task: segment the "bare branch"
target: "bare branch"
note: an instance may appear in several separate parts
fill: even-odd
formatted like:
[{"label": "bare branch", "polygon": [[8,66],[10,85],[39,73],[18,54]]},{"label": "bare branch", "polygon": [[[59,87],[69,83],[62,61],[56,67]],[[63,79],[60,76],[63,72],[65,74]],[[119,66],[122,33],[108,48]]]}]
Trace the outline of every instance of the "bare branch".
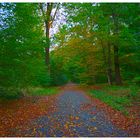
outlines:
[{"label": "bare branch", "polygon": [[51,14],[53,6],[53,3],[47,3],[47,7],[46,16],[48,23],[50,20]]},{"label": "bare branch", "polygon": [[56,16],[57,12],[59,8],[60,3],[58,3],[54,14],[52,18],[51,24],[53,24],[53,22]]}]

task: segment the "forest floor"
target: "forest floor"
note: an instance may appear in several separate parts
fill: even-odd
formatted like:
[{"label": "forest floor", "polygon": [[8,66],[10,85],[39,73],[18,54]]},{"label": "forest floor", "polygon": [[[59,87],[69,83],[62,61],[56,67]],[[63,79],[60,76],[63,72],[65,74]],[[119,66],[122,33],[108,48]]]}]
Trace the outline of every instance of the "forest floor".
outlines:
[{"label": "forest floor", "polygon": [[[31,96],[20,99],[13,100],[0,102],[0,137],[132,137],[130,136],[136,137],[140,136],[140,120],[138,117],[126,116],[121,113],[121,112],[114,109],[105,103],[98,99],[91,96],[85,90],[74,84],[69,84],[61,87],[59,94],[55,94],[50,96]],[[98,87],[94,87],[95,88],[97,91]]]}]

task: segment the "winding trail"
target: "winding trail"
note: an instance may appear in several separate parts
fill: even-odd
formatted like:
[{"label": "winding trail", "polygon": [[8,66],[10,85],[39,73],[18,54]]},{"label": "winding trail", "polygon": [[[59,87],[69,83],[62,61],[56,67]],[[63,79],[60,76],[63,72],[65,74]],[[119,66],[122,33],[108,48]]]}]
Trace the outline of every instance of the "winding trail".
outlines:
[{"label": "winding trail", "polygon": [[45,115],[37,118],[31,121],[29,125],[30,125],[30,129],[26,129],[26,128],[21,130],[18,128],[14,130],[14,136],[25,136],[46,137],[121,137],[128,136],[127,132],[123,130],[120,130],[111,123],[106,117],[105,113],[96,109],[96,104],[94,105],[92,101],[83,91],[77,90],[76,85],[72,84],[67,84],[69,85],[66,85],[62,92],[58,95],[54,106],[55,106],[56,110],[48,115]]}]

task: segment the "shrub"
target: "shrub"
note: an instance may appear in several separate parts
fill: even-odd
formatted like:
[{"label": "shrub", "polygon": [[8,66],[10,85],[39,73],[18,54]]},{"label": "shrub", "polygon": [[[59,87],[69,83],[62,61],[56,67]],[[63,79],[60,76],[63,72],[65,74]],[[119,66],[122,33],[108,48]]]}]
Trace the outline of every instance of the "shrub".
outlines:
[{"label": "shrub", "polygon": [[140,76],[136,76],[133,80],[133,82],[137,84],[138,85],[140,85]]},{"label": "shrub", "polygon": [[0,87],[0,98],[9,99],[15,99],[19,98],[23,96],[22,92],[18,89],[14,88],[8,88]]}]

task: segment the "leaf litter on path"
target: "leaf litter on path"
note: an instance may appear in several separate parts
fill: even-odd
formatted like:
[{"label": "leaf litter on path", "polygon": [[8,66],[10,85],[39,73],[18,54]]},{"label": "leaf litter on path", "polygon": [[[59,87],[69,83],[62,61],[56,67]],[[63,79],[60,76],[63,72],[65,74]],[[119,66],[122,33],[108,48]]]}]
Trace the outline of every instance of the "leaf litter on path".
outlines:
[{"label": "leaf litter on path", "polygon": [[0,102],[0,115],[1,113],[0,121],[1,125],[0,126],[0,137],[4,136],[33,137],[81,137],[79,136],[86,137],[101,137],[107,136],[113,137],[120,136],[118,137],[131,136],[139,136],[139,123],[134,121],[134,119],[128,118],[124,116],[119,112],[113,109],[104,103],[97,99],[92,98],[86,95],[82,90],[77,88],[77,86],[72,86],[68,87],[66,86],[62,88],[62,94],[55,95],[48,97],[39,97],[35,100],[31,97],[25,98],[4,104]]}]

